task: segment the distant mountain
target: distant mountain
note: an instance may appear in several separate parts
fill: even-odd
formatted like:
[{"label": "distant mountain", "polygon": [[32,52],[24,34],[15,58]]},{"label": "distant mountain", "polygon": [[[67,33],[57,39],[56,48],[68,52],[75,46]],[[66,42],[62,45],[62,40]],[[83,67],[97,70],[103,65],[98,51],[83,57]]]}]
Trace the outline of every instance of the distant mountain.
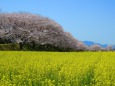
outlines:
[{"label": "distant mountain", "polygon": [[113,49],[115,49],[115,45],[113,45]]},{"label": "distant mountain", "polygon": [[105,48],[109,45],[107,44],[95,43],[96,42],[88,41],[84,41],[82,42],[88,46],[91,46],[96,44],[101,46],[101,47]]}]

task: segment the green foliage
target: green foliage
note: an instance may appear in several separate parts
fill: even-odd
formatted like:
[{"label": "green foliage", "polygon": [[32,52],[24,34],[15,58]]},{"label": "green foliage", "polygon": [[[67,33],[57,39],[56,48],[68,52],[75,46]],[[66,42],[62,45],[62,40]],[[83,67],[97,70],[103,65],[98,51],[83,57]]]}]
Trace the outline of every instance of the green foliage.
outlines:
[{"label": "green foliage", "polygon": [[12,43],[8,44],[0,44],[0,50],[8,51],[11,50],[19,50],[19,44],[15,44]]},{"label": "green foliage", "polygon": [[35,45],[31,44],[24,44],[23,47],[22,51],[23,50],[29,51],[27,50],[34,51],[72,51],[72,49],[66,48],[62,48],[53,46],[49,44],[42,45],[34,44]]},{"label": "green foliage", "polygon": [[115,84],[115,53],[113,52],[70,52],[65,52],[61,53],[57,52],[32,52],[14,51],[16,52],[8,51],[1,51],[0,54],[0,85],[3,86],[114,86]]},{"label": "green foliage", "polygon": [[18,50],[25,51],[61,51],[59,52],[64,51],[74,51],[72,49],[66,48],[61,48],[53,46],[49,44],[42,45],[27,43],[29,44],[19,44],[17,43],[13,44],[15,43],[11,43],[9,44],[0,44],[0,50],[5,50],[6,51],[13,50],[20,51]]}]

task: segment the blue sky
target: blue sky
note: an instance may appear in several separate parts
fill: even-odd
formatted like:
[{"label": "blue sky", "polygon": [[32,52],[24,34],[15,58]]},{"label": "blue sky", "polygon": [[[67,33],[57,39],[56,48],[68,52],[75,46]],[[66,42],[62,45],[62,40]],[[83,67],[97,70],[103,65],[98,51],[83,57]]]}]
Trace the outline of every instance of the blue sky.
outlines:
[{"label": "blue sky", "polygon": [[80,41],[88,40],[104,44],[115,44],[115,36],[114,38],[115,32],[115,0],[0,0],[0,7],[1,11],[6,12],[19,12],[21,11],[35,13],[48,17],[56,21],[57,22],[63,27],[65,31],[69,32],[77,39],[82,40]]}]

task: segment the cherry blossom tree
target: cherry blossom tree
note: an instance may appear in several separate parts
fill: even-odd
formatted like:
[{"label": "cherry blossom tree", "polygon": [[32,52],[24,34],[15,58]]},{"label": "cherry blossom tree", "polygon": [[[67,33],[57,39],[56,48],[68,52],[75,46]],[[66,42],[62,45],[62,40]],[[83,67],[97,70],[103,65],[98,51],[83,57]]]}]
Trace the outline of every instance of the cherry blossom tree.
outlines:
[{"label": "cherry blossom tree", "polygon": [[49,19],[50,18],[45,17],[35,14],[21,12],[19,13],[0,13],[0,43],[17,43],[21,44],[21,46],[25,44],[28,44],[33,46],[33,48],[37,47],[39,45],[44,46],[48,45],[59,48],[60,49],[63,51],[64,50],[85,50],[85,45],[81,42],[80,42],[73,37],[70,33],[66,32],[64,32],[63,28],[57,23],[53,20]]}]

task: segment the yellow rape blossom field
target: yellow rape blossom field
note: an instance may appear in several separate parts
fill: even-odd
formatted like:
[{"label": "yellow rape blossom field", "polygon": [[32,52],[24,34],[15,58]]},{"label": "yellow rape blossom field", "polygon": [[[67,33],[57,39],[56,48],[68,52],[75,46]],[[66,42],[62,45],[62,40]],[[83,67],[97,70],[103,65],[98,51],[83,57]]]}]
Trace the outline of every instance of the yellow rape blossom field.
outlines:
[{"label": "yellow rape blossom field", "polygon": [[27,51],[29,52],[19,51],[0,51],[0,86],[115,86],[115,52],[35,52]]}]

